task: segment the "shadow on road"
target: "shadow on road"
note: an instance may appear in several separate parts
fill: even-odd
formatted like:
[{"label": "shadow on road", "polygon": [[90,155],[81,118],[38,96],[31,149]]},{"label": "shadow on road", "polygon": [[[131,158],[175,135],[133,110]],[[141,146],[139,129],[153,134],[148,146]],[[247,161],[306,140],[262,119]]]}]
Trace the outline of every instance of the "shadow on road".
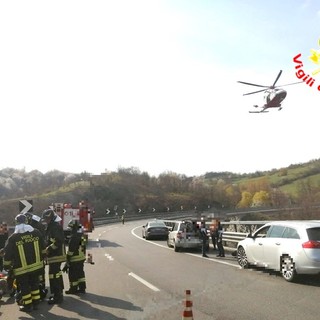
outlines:
[{"label": "shadow on road", "polygon": [[84,300],[88,301],[93,304],[97,304],[108,307],[135,311],[143,311],[143,309],[139,307],[132,304],[131,302],[124,300],[116,298],[98,295],[92,293],[88,293],[85,295],[81,296],[83,301]]},{"label": "shadow on road", "polygon": [[122,246],[115,242],[113,242],[106,240],[102,240],[96,241],[90,240],[88,243],[87,249],[93,248],[96,247],[122,247]]},{"label": "shadow on road", "polygon": [[[19,316],[19,320],[28,320],[32,319],[39,320],[65,320],[94,319],[98,320],[102,319],[115,320],[124,320],[128,319],[127,317],[123,318],[112,314],[112,310],[105,310],[108,308],[112,309],[125,310],[139,313],[144,311],[143,309],[134,305],[130,302],[125,300],[88,293],[80,296],[65,296],[63,303],[54,307],[61,309],[77,315],[76,317],[68,316],[62,316],[59,310],[56,315],[52,305],[48,305],[46,301],[40,303],[38,309],[31,312],[27,316],[23,313]],[[1,301],[0,305],[11,305],[16,304],[14,300],[9,298],[6,302]],[[2,312],[0,312],[0,316],[4,316]],[[18,305],[14,306],[18,309]],[[121,311],[117,311],[118,315]]]},{"label": "shadow on road", "polygon": [[[287,284],[294,285],[306,285],[311,286],[320,287],[320,279],[319,275],[299,275],[293,283],[289,283]],[[250,266],[250,268],[249,269],[254,271],[264,273],[262,274],[267,274],[271,276],[279,277],[279,281],[283,281],[286,282],[286,280],[282,278],[281,274],[277,271],[264,268],[255,266]]]}]

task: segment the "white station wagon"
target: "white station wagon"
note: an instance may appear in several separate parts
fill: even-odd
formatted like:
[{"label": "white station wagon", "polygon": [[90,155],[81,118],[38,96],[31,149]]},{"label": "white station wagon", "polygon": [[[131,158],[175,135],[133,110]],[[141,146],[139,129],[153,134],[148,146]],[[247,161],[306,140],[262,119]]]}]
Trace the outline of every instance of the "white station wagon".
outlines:
[{"label": "white station wagon", "polygon": [[299,221],[278,221],[267,223],[252,234],[249,234],[245,239],[238,242],[237,249],[237,259],[239,264],[242,268],[246,268],[252,265],[274,270],[279,271],[285,280],[290,281],[294,281],[299,274],[320,274],[320,221],[308,220],[301,220]]}]

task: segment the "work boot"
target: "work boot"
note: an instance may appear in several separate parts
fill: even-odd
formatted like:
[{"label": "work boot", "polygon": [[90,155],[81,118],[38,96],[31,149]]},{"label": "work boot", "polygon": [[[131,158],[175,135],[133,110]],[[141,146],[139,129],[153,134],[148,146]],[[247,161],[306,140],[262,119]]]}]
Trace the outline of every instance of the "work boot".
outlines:
[{"label": "work boot", "polygon": [[79,284],[78,293],[83,294],[87,293],[86,292],[86,286],[85,282],[82,282]]},{"label": "work boot", "polygon": [[27,304],[29,305],[23,305],[19,307],[19,310],[25,312],[30,312],[34,309],[33,308],[32,304]]},{"label": "work boot", "polygon": [[65,291],[65,294],[77,294],[78,292],[79,291],[75,288],[70,288],[70,289]]},{"label": "work boot", "polygon": [[60,296],[51,296],[48,301],[48,304],[52,305],[55,304],[59,304],[63,302],[63,295],[58,295]]}]

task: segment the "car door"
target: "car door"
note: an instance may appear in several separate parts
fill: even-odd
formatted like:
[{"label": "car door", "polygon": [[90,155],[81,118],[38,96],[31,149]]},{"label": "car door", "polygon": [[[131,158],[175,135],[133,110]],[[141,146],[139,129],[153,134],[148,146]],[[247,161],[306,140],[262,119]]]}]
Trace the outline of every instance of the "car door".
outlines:
[{"label": "car door", "polygon": [[172,246],[174,245],[175,237],[175,236],[177,233],[179,225],[179,223],[175,223],[172,229],[173,230],[169,232],[168,239],[168,243]]},{"label": "car door", "polygon": [[263,262],[265,266],[265,267],[276,270],[279,268],[279,264],[280,258],[281,253],[284,240],[282,237],[284,230],[285,230],[285,226],[281,225],[273,225],[269,230],[266,236],[263,241],[263,248],[264,246],[263,255]]},{"label": "car door", "polygon": [[250,243],[247,247],[247,253],[249,257],[250,262],[253,263],[260,265],[263,264],[264,248],[265,239],[268,232],[270,228],[270,226],[264,226],[256,231],[254,234]]}]

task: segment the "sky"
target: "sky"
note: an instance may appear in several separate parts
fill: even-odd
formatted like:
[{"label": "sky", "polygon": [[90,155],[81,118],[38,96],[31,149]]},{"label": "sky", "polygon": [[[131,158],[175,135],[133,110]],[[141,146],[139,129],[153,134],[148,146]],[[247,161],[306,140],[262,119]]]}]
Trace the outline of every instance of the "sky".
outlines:
[{"label": "sky", "polygon": [[96,174],[126,168],[135,168],[154,176],[170,172],[191,176],[199,176],[209,172],[250,173],[280,168],[320,158],[318,147],[320,108],[320,73],[313,76],[315,82],[311,87],[304,82],[283,88],[288,92],[282,110],[272,109],[268,113],[252,114],[253,105],[263,105],[263,93],[242,96],[259,88],[238,83],[242,81],[270,86],[281,69],[282,73],[277,86],[299,81],[296,74],[298,64],[292,59],[299,54],[303,72],[308,75],[320,67],[309,59],[312,49],[320,51],[320,2],[316,0],[210,0],[106,0],[86,1],[80,0],[0,1],[0,70],[1,144],[0,169],[11,168],[47,172],[53,170],[74,173],[86,172]]}]

